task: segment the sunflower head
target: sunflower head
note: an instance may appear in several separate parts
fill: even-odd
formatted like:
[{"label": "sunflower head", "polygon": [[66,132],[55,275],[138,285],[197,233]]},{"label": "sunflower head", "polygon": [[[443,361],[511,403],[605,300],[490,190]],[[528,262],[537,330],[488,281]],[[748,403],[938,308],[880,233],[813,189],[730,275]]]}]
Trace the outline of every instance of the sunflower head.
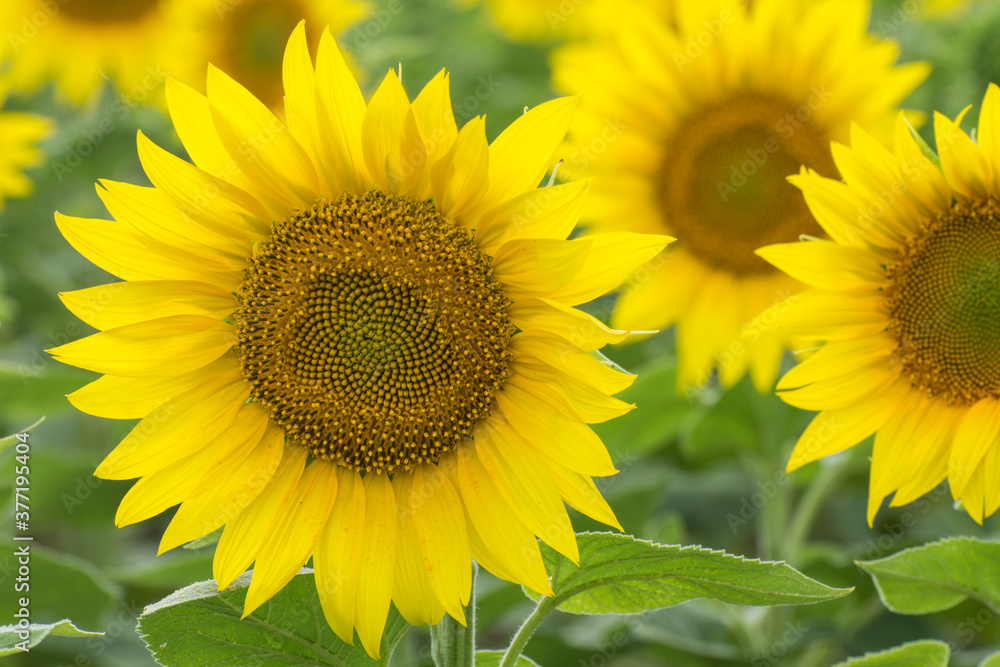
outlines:
[{"label": "sunflower head", "polygon": [[965,112],[955,121],[935,113],[934,124],[939,159],[924,154],[902,115],[897,119],[892,152],[855,126],[850,147],[834,143],[833,155],[844,182],[806,170],[793,178],[829,239],[762,247],[760,256],[810,286],[783,318],[783,326],[792,334],[826,342],[820,350],[786,374],[777,386],[786,403],[820,412],[795,447],[789,467],[793,468],[853,445],[875,433],[868,515],[871,523],[884,498],[893,493],[892,506],[911,502],[947,478],[956,499],[979,522],[1000,507],[1000,494],[995,483],[1000,460],[1000,254],[1000,88],[991,84],[982,105],[976,143],[958,127]]},{"label": "sunflower head", "polygon": [[723,385],[732,385],[749,371],[759,391],[772,387],[783,349],[793,342],[774,326],[776,315],[801,286],[753,254],[760,246],[822,234],[798,191],[785,180],[803,165],[833,179],[840,175],[829,151],[830,141],[846,139],[852,120],[881,135],[890,131],[895,105],[928,74],[924,64],[896,65],[897,47],[866,35],[869,5],[866,0],[756,0],[751,3],[715,0],[673,3],[674,16],[660,16],[640,3],[614,3],[601,17],[607,34],[563,47],[553,56],[556,87],[570,93],[589,92],[569,136],[566,174],[594,177],[593,194],[585,222],[594,230],[625,229],[645,233],[668,232],[680,241],[649,267],[648,279],[634,281],[618,301],[612,322],[623,329],[657,329],[676,322],[680,386],[703,385],[716,370]]},{"label": "sunflower head", "polygon": [[225,525],[213,565],[221,588],[254,564],[244,612],[250,614],[283,586],[311,556],[324,613],[335,633],[353,644],[355,629],[368,652],[377,657],[390,600],[410,623],[437,623],[445,612],[464,622],[473,558],[496,575],[550,594],[536,535],[573,560],[579,556],[564,502],[597,519],[618,526],[590,478],[616,471],[604,445],[588,426],[627,412],[632,407],[612,397],[633,380],[589,353],[626,337],[574,307],[611,290],[667,244],[668,237],[620,233],[566,240],[576,223],[586,181],[539,189],[578,102],[573,98],[547,101],[518,118],[490,144],[481,116],[457,128],[443,70],[411,102],[391,70],[367,103],[329,32],[323,33],[314,65],[301,22],[292,34],[282,61],[286,123],[220,70],[210,67],[206,97],[172,79],[166,92],[175,128],[194,164],[174,157],[139,134],[139,155],[153,188],[104,181],[98,191],[114,220],[56,217],[62,233],[83,255],[126,281],[63,294],[67,307],[101,332],[50,351],[60,361],[105,374],[69,397],[77,407],[98,416],[143,419],[96,470],[105,479],[140,478],[123,500],[115,521],[128,525],[180,504],[159,546],[168,550]]}]

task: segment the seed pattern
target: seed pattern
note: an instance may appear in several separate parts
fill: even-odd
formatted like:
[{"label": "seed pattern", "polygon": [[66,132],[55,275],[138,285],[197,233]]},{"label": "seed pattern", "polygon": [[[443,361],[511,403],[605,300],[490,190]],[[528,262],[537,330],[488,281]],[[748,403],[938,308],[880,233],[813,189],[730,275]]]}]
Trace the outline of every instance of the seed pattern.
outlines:
[{"label": "seed pattern", "polygon": [[278,223],[272,238],[258,246],[238,292],[237,326],[241,367],[255,399],[262,403],[290,438],[306,446],[312,455],[363,472],[390,473],[437,460],[470,434],[474,425],[491,413],[494,395],[509,373],[508,343],[513,331],[506,314],[509,299],[468,232],[443,217],[432,204],[372,192],[360,198],[344,195],[335,202],[323,201]]},{"label": "seed pattern", "polygon": [[957,204],[949,211],[930,220],[919,236],[909,242],[902,260],[890,269],[890,286],[887,290],[887,303],[890,314],[890,332],[900,343],[893,357],[909,376],[914,386],[924,389],[929,396],[940,396],[951,403],[967,406],[989,396],[1000,398],[1000,206],[992,200],[974,205]]}]

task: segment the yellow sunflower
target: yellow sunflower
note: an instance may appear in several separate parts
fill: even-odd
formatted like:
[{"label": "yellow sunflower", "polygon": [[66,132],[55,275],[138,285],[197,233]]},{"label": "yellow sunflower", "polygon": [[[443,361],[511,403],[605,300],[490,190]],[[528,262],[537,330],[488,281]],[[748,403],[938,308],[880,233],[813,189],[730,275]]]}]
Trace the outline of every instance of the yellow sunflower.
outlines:
[{"label": "yellow sunflower", "polygon": [[[36,166],[41,162],[43,156],[42,151],[34,144],[50,131],[51,125],[49,121],[34,115],[20,112],[0,112],[0,209],[6,197],[26,197],[32,192],[32,182],[22,173],[25,168]],[[6,93],[5,85],[0,82],[0,108],[2,108]]]},{"label": "yellow sunflower", "polygon": [[829,238],[760,248],[760,256],[813,288],[801,294],[782,320],[791,333],[827,342],[820,350],[786,374],[777,385],[782,398],[793,406],[820,411],[797,444],[788,466],[790,470],[853,445],[875,432],[867,519],[871,522],[885,497],[893,493],[892,506],[909,503],[929,491],[947,477],[953,494],[977,523],[1000,507],[1000,224],[1000,89],[990,84],[980,115],[976,145],[959,127],[962,115],[954,122],[936,113],[934,123],[940,167],[925,156],[902,117],[897,120],[891,152],[858,127],[852,129],[851,146],[833,144],[833,155],[843,182],[806,169],[790,179],[804,194],[808,206]]},{"label": "yellow sunflower", "polygon": [[620,298],[611,325],[627,329],[657,329],[675,322],[680,361],[678,380],[681,387],[704,384],[715,367],[724,386],[732,385],[749,370],[759,391],[772,387],[786,339],[772,326],[778,311],[800,285],[754,255],[756,247],[819,232],[800,194],[784,180],[804,164],[829,177],[838,175],[829,150],[830,140],[846,138],[851,119],[877,132],[891,129],[893,107],[928,74],[923,63],[894,67],[898,50],[892,43],[875,41],[865,33],[870,4],[863,0],[754,0],[751,10],[732,0],[676,3],[676,28],[641,10],[608,11],[605,20],[618,26],[609,37],[565,46],[554,55],[554,80],[564,92],[586,93],[571,131],[564,174],[595,177],[584,220],[595,230],[624,229],[647,233],[668,232],[680,241],[655,260]]},{"label": "yellow sunflower", "polygon": [[499,28],[511,38],[519,40],[540,40],[598,34],[608,27],[605,15],[625,2],[635,2],[647,7],[665,20],[673,21],[675,0],[456,0],[464,5],[479,4],[487,6],[491,16]]},{"label": "yellow sunflower", "polygon": [[10,85],[16,90],[30,90],[52,78],[59,90],[75,104],[83,103],[106,78],[113,80],[122,92],[143,101],[160,90],[170,70],[164,68],[168,53],[175,48],[171,37],[178,32],[170,6],[173,0],[4,0],[0,5],[0,22],[9,32],[0,46],[0,60],[8,58]]},{"label": "yellow sunflower", "polygon": [[115,522],[125,526],[181,504],[161,540],[161,553],[225,525],[214,559],[215,578],[222,588],[256,562],[243,613],[250,613],[288,582],[312,554],[322,608],[334,632],[351,643],[355,628],[369,654],[377,655],[390,599],[410,623],[436,623],[446,612],[461,621],[470,593],[470,557],[500,577],[551,593],[535,537],[577,559],[576,540],[562,501],[598,520],[618,526],[590,478],[615,472],[609,454],[587,424],[611,419],[633,407],[609,396],[633,381],[589,353],[626,336],[573,307],[611,290],[668,243],[668,237],[619,233],[565,241],[576,221],[586,182],[539,188],[578,101],[560,98],[527,111],[488,146],[482,116],[457,129],[443,70],[410,102],[394,72],[387,75],[367,105],[329,31],[322,34],[314,67],[301,22],[290,37],[283,64],[287,126],[233,79],[211,66],[206,97],[171,79],[166,94],[176,130],[195,165],[173,156],[139,134],[138,152],[152,188],[103,181],[99,193],[114,221],[56,216],[65,238],[90,260],[126,281],[61,295],[68,308],[101,332],[50,351],[57,360],[106,374],[69,397],[79,409],[105,418],[144,418],[97,469],[97,476],[114,479],[141,478],[123,500]]},{"label": "yellow sunflower", "polygon": [[175,56],[184,58],[192,75],[189,80],[194,81],[203,76],[205,65],[210,62],[240,81],[258,99],[273,109],[281,107],[283,92],[281,82],[282,56],[288,35],[300,20],[305,20],[311,28],[307,37],[311,43],[317,43],[320,35],[320,26],[327,26],[335,35],[370,11],[364,0],[230,0],[212,1],[198,0],[186,15],[195,34],[189,41],[193,48]]}]

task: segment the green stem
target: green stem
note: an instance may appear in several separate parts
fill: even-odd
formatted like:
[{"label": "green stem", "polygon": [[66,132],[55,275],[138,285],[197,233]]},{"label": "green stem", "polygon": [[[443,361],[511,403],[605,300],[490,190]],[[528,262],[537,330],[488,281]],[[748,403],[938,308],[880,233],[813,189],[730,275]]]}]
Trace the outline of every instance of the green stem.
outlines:
[{"label": "green stem", "polygon": [[476,624],[475,613],[476,609],[475,586],[478,567],[473,562],[472,571],[472,582],[469,605],[466,610],[466,625],[461,624],[446,613],[441,622],[431,628],[432,657],[436,667],[474,667],[475,661],[475,636]]},{"label": "green stem", "polygon": [[782,543],[781,556],[792,565],[797,565],[799,553],[810,533],[817,515],[830,494],[835,489],[850,466],[855,447],[847,453],[821,465],[819,473],[808,486],[792,517]]},{"label": "green stem", "polygon": [[543,597],[535,608],[515,634],[503,657],[499,667],[514,667],[517,663],[520,656],[526,644],[545,618],[556,606],[554,598],[550,597]]}]

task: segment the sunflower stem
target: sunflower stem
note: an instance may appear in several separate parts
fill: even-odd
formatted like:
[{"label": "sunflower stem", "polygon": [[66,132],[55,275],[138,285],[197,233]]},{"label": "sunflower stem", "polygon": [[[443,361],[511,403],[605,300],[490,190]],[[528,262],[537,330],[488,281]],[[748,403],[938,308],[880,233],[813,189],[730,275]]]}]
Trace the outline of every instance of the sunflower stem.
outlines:
[{"label": "sunflower stem", "polygon": [[515,634],[503,657],[499,667],[515,667],[528,641],[546,617],[555,607],[554,598],[543,596],[536,607]]},{"label": "sunflower stem", "polygon": [[474,667],[475,661],[475,638],[476,622],[475,615],[476,611],[475,586],[478,567],[473,561],[472,568],[472,581],[469,604],[466,610],[466,625],[463,625],[446,613],[441,622],[431,628],[431,639],[432,657],[436,667]]},{"label": "sunflower stem", "polygon": [[855,451],[860,448],[855,447],[841,455],[823,463],[817,476],[808,486],[792,516],[781,546],[781,557],[793,565],[797,564],[800,552],[815,522],[816,517],[829,495],[838,485],[842,477],[848,470]]}]

